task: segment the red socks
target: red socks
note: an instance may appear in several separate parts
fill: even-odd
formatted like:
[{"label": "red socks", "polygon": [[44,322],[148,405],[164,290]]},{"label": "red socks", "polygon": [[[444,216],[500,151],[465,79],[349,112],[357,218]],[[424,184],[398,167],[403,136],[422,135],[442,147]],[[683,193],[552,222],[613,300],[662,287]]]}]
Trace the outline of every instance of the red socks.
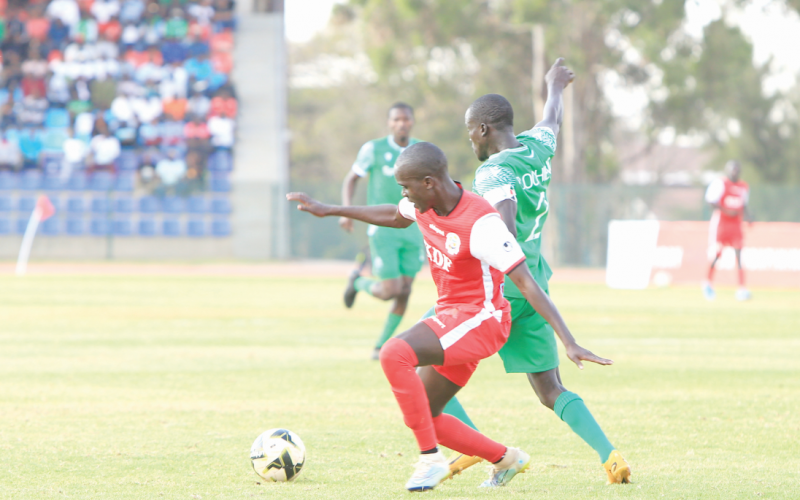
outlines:
[{"label": "red socks", "polygon": [[415,369],[418,362],[418,358],[409,344],[402,339],[392,338],[380,349],[380,362],[403,414],[405,423],[414,433],[421,451],[429,450],[437,447],[437,440],[430,410],[430,406],[424,386]]},{"label": "red socks", "polygon": [[471,456],[478,456],[492,463],[501,460],[506,452],[506,446],[496,442],[483,435],[465,424],[458,419],[448,414],[442,414],[432,419],[439,444],[463,454]]},{"label": "red socks", "polygon": [[432,419],[428,398],[424,386],[415,369],[418,362],[418,358],[408,343],[400,339],[392,338],[380,349],[380,359],[382,367],[403,414],[405,423],[414,433],[421,451],[433,449],[439,444],[464,454],[481,457],[493,463],[499,461],[506,452],[506,447],[486,437],[454,417],[444,414]]}]

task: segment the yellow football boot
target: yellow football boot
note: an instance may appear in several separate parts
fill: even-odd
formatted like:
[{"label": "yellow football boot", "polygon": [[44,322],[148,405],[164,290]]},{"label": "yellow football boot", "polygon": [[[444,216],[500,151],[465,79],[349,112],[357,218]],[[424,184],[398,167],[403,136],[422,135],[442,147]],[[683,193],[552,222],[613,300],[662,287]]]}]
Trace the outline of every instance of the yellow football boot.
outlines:
[{"label": "yellow football boot", "polygon": [[607,484],[614,484],[621,483],[625,484],[630,483],[631,473],[631,468],[619,451],[613,450],[608,459],[603,466],[607,474],[608,478]]},{"label": "yellow football boot", "polygon": [[448,461],[448,464],[452,475],[459,474],[464,470],[476,464],[480,463],[483,459],[476,456],[470,456],[455,452]]}]

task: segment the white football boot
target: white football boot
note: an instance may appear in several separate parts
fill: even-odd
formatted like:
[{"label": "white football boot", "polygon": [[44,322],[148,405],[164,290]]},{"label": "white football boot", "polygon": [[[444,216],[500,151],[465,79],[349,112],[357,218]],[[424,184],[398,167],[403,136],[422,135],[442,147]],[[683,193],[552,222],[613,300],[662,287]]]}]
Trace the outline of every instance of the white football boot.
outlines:
[{"label": "white football boot", "polygon": [[447,459],[441,451],[431,454],[421,454],[419,460],[416,465],[414,473],[406,484],[406,490],[414,492],[419,492],[431,490],[450,477],[451,473]]},{"label": "white football boot", "polygon": [[751,299],[752,297],[750,291],[743,287],[738,289],[735,295],[736,300],[741,301],[746,301]]},{"label": "white football boot", "polygon": [[521,450],[516,448],[508,447],[505,455],[501,461],[496,464],[494,464],[490,473],[490,478],[482,483],[479,487],[486,487],[493,488],[507,485],[518,473],[522,473],[526,471],[530,464],[530,456]]}]

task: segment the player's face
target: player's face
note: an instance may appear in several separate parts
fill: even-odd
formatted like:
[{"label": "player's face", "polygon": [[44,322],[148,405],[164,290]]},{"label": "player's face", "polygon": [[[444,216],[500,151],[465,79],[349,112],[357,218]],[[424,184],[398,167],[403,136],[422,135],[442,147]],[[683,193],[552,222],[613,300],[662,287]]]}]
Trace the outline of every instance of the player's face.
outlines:
[{"label": "player's face", "polygon": [[402,195],[412,202],[421,213],[423,213],[430,209],[433,205],[431,197],[433,190],[429,188],[429,182],[430,178],[426,177],[422,179],[410,178],[403,175],[402,169],[398,169],[395,175],[395,179],[402,189]]},{"label": "player's face", "polygon": [[388,125],[391,132],[395,137],[404,138],[408,138],[414,125],[414,118],[410,111],[404,108],[395,108],[390,110],[388,121]]},{"label": "player's face", "polygon": [[465,116],[465,122],[473,151],[477,158],[481,161],[485,161],[489,157],[488,150],[488,145],[485,134],[483,134],[483,129],[482,124],[473,118],[470,108],[468,109]]},{"label": "player's face", "polygon": [[737,162],[730,162],[726,164],[726,171],[728,176],[730,180],[734,182],[738,182],[741,174],[741,165]]}]

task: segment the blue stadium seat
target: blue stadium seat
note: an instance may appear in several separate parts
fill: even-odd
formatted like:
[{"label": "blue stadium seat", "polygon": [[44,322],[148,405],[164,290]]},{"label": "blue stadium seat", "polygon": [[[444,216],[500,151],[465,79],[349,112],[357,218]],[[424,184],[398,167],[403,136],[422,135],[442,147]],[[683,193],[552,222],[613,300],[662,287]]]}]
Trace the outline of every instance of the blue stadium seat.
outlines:
[{"label": "blue stadium seat", "polygon": [[95,218],[91,220],[91,234],[98,236],[105,236],[110,233],[111,227],[109,220],[105,218]]},{"label": "blue stadium seat", "polygon": [[112,173],[108,172],[98,171],[100,172],[95,172],[92,176],[90,184],[90,189],[94,191],[108,191],[112,189],[114,182],[114,177]]},{"label": "blue stadium seat", "polygon": [[188,221],[187,226],[187,235],[194,237],[201,237],[205,236],[205,222],[201,219],[193,219]]},{"label": "blue stadium seat", "polygon": [[113,233],[118,236],[130,236],[132,233],[132,221],[128,218],[118,218],[113,221]]},{"label": "blue stadium seat", "polygon": [[212,234],[217,237],[222,237],[229,236],[231,232],[230,224],[227,219],[216,219],[212,221]]},{"label": "blue stadium seat", "polygon": [[12,210],[12,201],[10,197],[2,196],[0,196],[0,212],[7,212]]},{"label": "blue stadium seat", "polygon": [[45,117],[45,126],[49,128],[65,128],[70,126],[70,116],[68,110],[61,108],[49,108]]},{"label": "blue stadium seat", "polygon": [[45,175],[42,187],[48,190],[59,190],[64,188],[65,184],[60,177],[61,176],[55,175]]},{"label": "blue stadium seat", "polygon": [[27,170],[22,173],[21,178],[20,188],[24,190],[36,190],[40,189],[42,182],[42,175],[40,171],[36,170]]},{"label": "blue stadium seat", "polygon": [[139,199],[139,212],[146,213],[155,213],[159,211],[159,202],[157,198],[151,196],[147,196]]},{"label": "blue stadium seat", "polygon": [[230,151],[222,150],[218,150],[211,154],[208,160],[208,170],[212,172],[228,172],[232,170],[233,166],[232,156]]},{"label": "blue stadium seat", "polygon": [[141,236],[156,236],[156,225],[154,219],[140,219],[138,226],[138,234]]},{"label": "blue stadium seat", "polygon": [[115,200],[115,211],[118,213],[132,213],[134,210],[134,206],[133,199],[129,197],[120,197]]},{"label": "blue stadium seat", "polygon": [[75,236],[79,236],[84,234],[84,221],[79,218],[71,218],[67,220],[66,226],[66,230],[67,234]]},{"label": "blue stadium seat", "polygon": [[200,196],[191,196],[187,201],[187,212],[195,214],[200,214],[205,213],[206,209],[206,203],[204,198]]},{"label": "blue stadium seat", "polygon": [[32,197],[21,197],[18,202],[18,211],[27,213],[28,214],[32,213],[35,207],[36,203],[36,199]]},{"label": "blue stadium seat", "polygon": [[60,226],[58,218],[54,217],[50,217],[42,223],[41,228],[42,233],[50,236],[54,236],[59,234],[59,226]]},{"label": "blue stadium seat", "polygon": [[136,151],[128,150],[123,150],[118,158],[117,157],[116,164],[118,171],[136,171],[140,164],[140,159],[138,154]]},{"label": "blue stadium seat", "polygon": [[215,214],[229,214],[231,211],[231,207],[230,200],[226,198],[215,198],[211,200],[211,212]]},{"label": "blue stadium seat", "polygon": [[182,213],[184,204],[182,199],[177,197],[165,197],[162,203],[162,210],[166,213]]},{"label": "blue stadium seat", "polygon": [[111,210],[111,204],[108,198],[93,198],[91,202],[91,209],[93,213],[98,214],[105,214]]},{"label": "blue stadium seat", "polygon": [[87,186],[87,178],[85,174],[81,172],[73,173],[68,182],[68,189],[75,191],[82,191],[86,190]]},{"label": "blue stadium seat", "polygon": [[210,185],[211,191],[216,192],[229,192],[231,189],[231,185],[227,173],[216,172],[211,174]]},{"label": "blue stadium seat", "polygon": [[77,197],[72,197],[67,200],[67,212],[77,214],[84,213],[84,202],[83,198]]},{"label": "blue stadium seat", "polygon": [[134,174],[127,172],[123,172],[118,175],[114,186],[114,190],[122,192],[132,192],[134,189]]},{"label": "blue stadium seat", "polygon": [[175,237],[180,236],[180,224],[178,219],[169,218],[163,220],[162,227],[162,232],[164,236],[168,236]]},{"label": "blue stadium seat", "polygon": [[16,224],[16,230],[17,234],[24,234],[28,224],[29,220],[28,218],[20,218],[22,219],[17,219]]},{"label": "blue stadium seat", "polygon": [[59,146],[59,152],[55,152],[43,153],[41,156],[42,169],[46,175],[52,175],[56,176],[60,173],[63,162],[63,155],[60,151],[61,146]]},{"label": "blue stadium seat", "polygon": [[0,172],[0,190],[11,190],[15,189],[18,185],[18,176],[11,172]]},{"label": "blue stadium seat", "polygon": [[5,235],[10,234],[11,230],[11,224],[9,220],[4,218],[0,218],[0,235]]}]

